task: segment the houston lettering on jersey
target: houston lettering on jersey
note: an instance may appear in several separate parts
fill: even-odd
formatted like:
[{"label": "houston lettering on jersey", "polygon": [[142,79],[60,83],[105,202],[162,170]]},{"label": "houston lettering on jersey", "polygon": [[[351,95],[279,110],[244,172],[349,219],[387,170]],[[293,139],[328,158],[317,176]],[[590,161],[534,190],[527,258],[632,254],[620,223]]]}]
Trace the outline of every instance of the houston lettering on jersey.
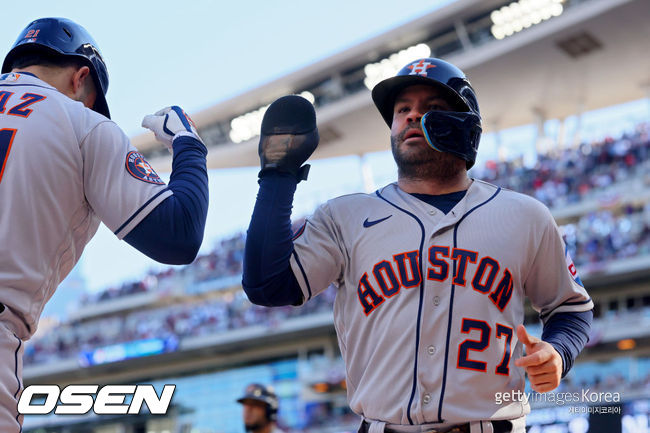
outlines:
[{"label": "houston lettering on jersey", "polygon": [[[46,96],[34,93],[24,93],[19,99],[25,102],[17,102],[13,92],[4,90],[0,92],[0,114],[28,118],[33,111],[27,107],[46,99]],[[15,137],[18,130],[14,128],[2,128],[0,131],[0,182],[2,179],[3,175],[12,145]],[[18,80],[19,74],[3,75],[3,79],[13,81]],[[9,107],[8,104],[14,95]]]},{"label": "houston lettering on jersey", "polygon": [[[513,289],[513,282],[512,273],[506,267],[501,271],[501,266],[497,260],[488,256],[480,257],[478,252],[457,248],[433,245],[428,249],[428,264],[426,272],[426,280],[443,282],[451,278],[451,283],[457,286],[465,287],[469,284],[474,290],[487,296],[499,311],[503,311],[512,297]],[[374,265],[372,270],[363,274],[358,283],[357,294],[364,313],[368,315],[378,307],[386,298],[390,298],[398,294],[402,288],[406,289],[418,286],[422,281],[419,265],[419,250],[395,254],[391,261],[383,260]],[[478,264],[475,269],[473,275],[467,275],[468,263]],[[374,277],[371,282],[370,274]]]}]

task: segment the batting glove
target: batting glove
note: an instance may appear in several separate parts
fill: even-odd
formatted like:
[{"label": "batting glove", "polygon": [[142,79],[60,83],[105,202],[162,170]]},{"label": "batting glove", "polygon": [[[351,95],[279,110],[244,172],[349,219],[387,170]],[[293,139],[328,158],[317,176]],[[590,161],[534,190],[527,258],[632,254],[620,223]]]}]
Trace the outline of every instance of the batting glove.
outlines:
[{"label": "batting glove", "polygon": [[152,131],[158,141],[166,145],[169,151],[172,152],[172,144],[174,139],[179,136],[191,136],[203,143],[191,118],[178,106],[172,106],[163,108],[152,115],[145,116],[142,122],[142,126]]},{"label": "batting glove", "polygon": [[270,171],[284,172],[293,175],[298,181],[306,180],[309,170],[309,164],[303,165],[315,150],[319,142],[319,138],[314,107],[308,100],[296,95],[290,95],[279,98],[271,104],[265,113],[262,122],[260,140],[258,148],[261,166],[260,177]]}]

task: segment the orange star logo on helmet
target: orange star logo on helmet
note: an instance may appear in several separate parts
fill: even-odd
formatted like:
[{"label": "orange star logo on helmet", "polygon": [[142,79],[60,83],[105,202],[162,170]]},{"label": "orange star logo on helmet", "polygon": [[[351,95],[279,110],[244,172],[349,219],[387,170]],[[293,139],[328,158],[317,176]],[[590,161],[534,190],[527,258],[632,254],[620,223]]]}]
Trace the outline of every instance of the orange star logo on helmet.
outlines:
[{"label": "orange star logo on helmet", "polygon": [[427,76],[427,69],[436,67],[437,66],[429,62],[424,59],[422,59],[416,63],[413,63],[407,66],[411,71],[410,75],[418,75]]}]

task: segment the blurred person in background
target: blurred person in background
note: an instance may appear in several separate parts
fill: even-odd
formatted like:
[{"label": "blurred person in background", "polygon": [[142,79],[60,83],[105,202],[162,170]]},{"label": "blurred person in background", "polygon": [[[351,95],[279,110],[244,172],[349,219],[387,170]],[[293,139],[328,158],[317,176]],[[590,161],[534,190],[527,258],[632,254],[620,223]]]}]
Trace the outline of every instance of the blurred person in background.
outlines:
[{"label": "blurred person in background", "polygon": [[243,407],[242,415],[245,429],[247,432],[258,433],[285,433],[277,427],[277,415],[279,407],[279,400],[272,387],[254,383],[247,386],[242,397],[237,400]]}]

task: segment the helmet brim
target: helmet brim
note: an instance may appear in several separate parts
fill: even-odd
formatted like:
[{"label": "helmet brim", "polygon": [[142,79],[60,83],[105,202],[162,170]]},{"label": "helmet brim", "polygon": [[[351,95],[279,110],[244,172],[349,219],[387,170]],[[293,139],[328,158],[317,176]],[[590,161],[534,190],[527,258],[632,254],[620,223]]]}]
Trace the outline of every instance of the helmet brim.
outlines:
[{"label": "helmet brim", "polygon": [[[96,91],[96,98],[95,103],[93,107],[93,111],[97,112],[103,115],[109,119],[111,118],[109,109],[104,94],[100,91]],[[97,82],[96,85],[97,87]]]},{"label": "helmet brim", "polygon": [[243,404],[253,402],[258,403],[269,404],[264,400],[260,399],[259,397],[249,396],[245,396],[236,400],[237,402],[238,403]]}]

